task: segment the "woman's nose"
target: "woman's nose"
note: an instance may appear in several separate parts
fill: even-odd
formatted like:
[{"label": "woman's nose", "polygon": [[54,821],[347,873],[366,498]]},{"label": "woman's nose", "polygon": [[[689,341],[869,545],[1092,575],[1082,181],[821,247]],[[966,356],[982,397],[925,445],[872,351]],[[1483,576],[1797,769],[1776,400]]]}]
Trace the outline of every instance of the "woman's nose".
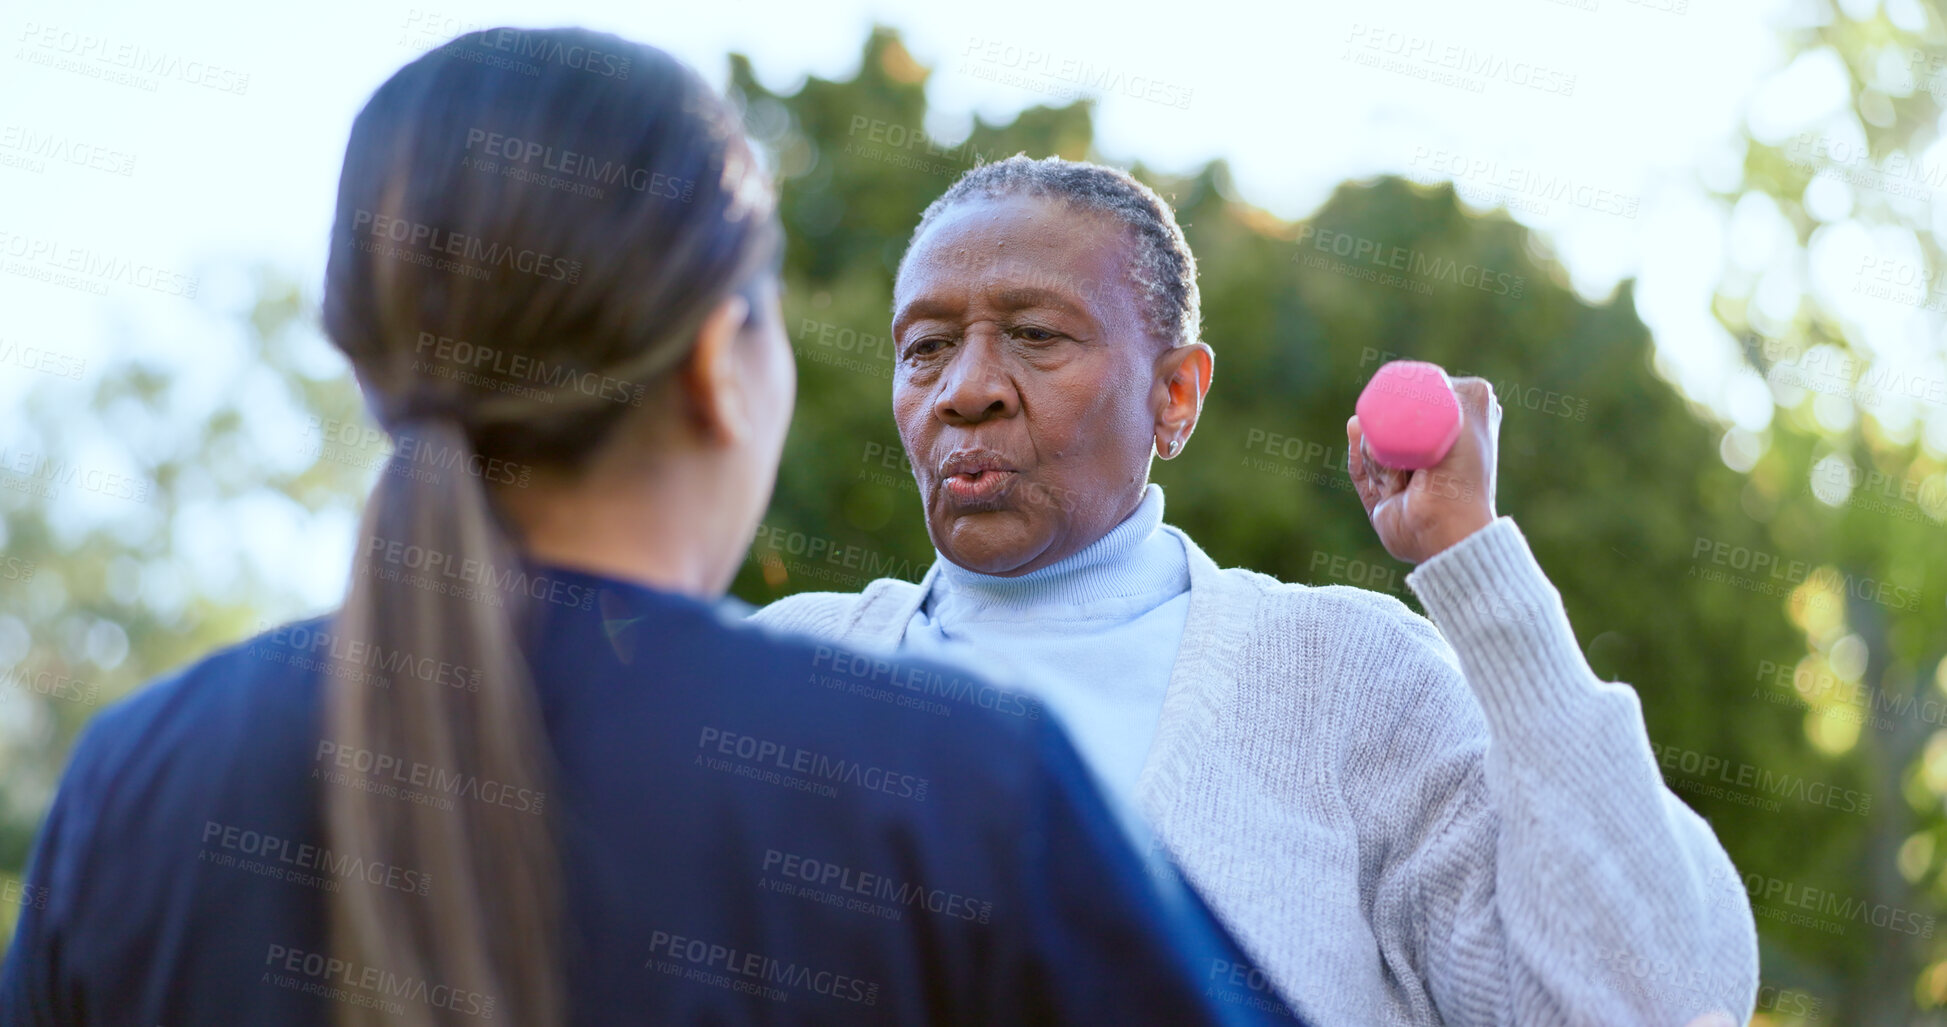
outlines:
[{"label": "woman's nose", "polygon": [[988,333],[969,333],[953,356],[943,378],[935,407],[937,416],[950,423],[976,423],[990,418],[1010,416],[1019,409],[1019,398],[999,340]]}]

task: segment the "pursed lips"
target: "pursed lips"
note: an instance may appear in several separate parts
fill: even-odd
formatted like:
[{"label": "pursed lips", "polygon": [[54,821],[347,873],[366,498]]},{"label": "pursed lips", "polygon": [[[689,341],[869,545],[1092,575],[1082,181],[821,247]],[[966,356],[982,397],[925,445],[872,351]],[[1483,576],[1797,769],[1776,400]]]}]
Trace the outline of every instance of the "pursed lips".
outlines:
[{"label": "pursed lips", "polygon": [[999,455],[989,451],[965,451],[951,455],[939,466],[939,473],[943,488],[954,498],[964,501],[976,501],[995,497],[1018,472],[1014,466]]}]

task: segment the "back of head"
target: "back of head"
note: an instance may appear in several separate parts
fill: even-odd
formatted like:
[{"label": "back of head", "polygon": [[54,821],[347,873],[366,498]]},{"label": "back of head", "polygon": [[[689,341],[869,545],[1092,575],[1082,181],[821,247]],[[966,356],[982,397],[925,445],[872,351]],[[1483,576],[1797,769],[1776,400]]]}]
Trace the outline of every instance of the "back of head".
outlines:
[{"label": "back of head", "polygon": [[[732,111],[693,71],[660,50],[585,30],[496,29],[465,35],[402,68],[376,92],[353,125],[340,184],[324,302],[326,330],[353,363],[381,422],[390,430],[423,413],[453,415],[480,448],[502,458],[573,462],[621,415],[623,405],[581,386],[576,376],[592,372],[643,385],[677,363],[706,312],[778,253],[773,194]],[[521,63],[532,75],[487,61],[509,50],[534,54]],[[508,381],[491,384],[456,376],[490,366]]]},{"label": "back of head", "polygon": [[[544,794],[550,757],[517,638],[524,591],[506,587],[520,559],[489,491],[537,466],[573,472],[686,354],[701,322],[723,299],[773,272],[781,245],[772,192],[733,113],[695,73],[660,50],[582,29],[495,29],[465,35],[411,62],[380,87],[354,122],[341,177],[323,307],[326,332],[350,360],[376,418],[394,438],[394,452],[368,502],[338,634],[390,666],[432,659],[477,672],[458,686],[405,674],[371,685],[361,667],[327,677],[326,735],[342,749]],[[547,1025],[565,1020],[558,871],[553,837],[543,811],[467,799],[446,810],[391,798],[365,787],[323,788],[328,844],[344,856],[418,868],[431,881],[427,894],[400,901],[354,880],[329,900],[333,956],[452,993],[474,993],[512,1023]],[[418,1004],[406,1006],[407,1023],[456,1021],[462,1011]],[[377,1013],[345,1004],[341,1023],[377,1022]],[[426,567],[446,568],[445,581],[422,580]]]}]

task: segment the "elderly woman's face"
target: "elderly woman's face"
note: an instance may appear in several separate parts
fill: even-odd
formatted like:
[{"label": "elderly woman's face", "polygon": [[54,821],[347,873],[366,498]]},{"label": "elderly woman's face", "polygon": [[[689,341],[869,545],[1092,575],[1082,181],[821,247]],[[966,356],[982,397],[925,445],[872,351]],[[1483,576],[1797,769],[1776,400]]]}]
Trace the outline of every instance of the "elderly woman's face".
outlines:
[{"label": "elderly woman's face", "polygon": [[974,571],[999,575],[1025,574],[1081,549],[1119,523],[1141,501],[1163,388],[1157,384],[1157,357],[1169,345],[1147,332],[1127,264],[1135,245],[1127,229],[1106,215],[1078,210],[1058,200],[1012,196],[964,202],[949,209],[914,243],[895,287],[893,400],[902,441],[914,468],[932,542],[949,560]]}]

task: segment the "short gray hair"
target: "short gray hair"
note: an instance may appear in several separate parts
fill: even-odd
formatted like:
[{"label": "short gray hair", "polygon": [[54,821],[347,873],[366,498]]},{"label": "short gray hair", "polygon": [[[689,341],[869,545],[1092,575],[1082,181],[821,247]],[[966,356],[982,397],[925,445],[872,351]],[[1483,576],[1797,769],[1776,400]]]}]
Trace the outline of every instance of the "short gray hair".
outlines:
[{"label": "short gray hair", "polygon": [[970,169],[925,209],[908,243],[907,252],[932,223],[950,207],[967,200],[1017,194],[1062,199],[1075,207],[1111,216],[1131,230],[1137,244],[1129,264],[1129,275],[1143,301],[1143,323],[1148,332],[1175,345],[1200,341],[1200,297],[1195,259],[1169,205],[1153,190],[1120,169],[1088,162],[1075,162],[1052,156],[1038,161],[1018,153],[1014,156]]}]

